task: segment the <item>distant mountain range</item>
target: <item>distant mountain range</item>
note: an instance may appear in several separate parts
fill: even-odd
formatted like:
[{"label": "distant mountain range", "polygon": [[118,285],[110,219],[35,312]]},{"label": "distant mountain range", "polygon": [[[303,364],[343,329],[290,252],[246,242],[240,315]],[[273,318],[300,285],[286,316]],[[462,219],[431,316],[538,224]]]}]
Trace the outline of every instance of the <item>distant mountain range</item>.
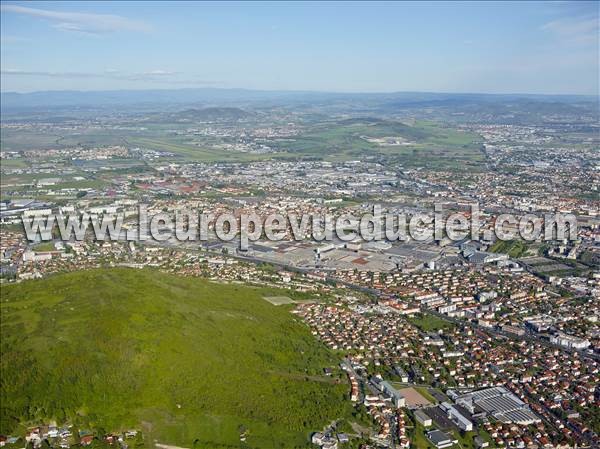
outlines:
[{"label": "distant mountain range", "polygon": [[178,120],[205,121],[221,120],[228,121],[234,121],[251,117],[255,114],[239,108],[231,107],[206,107],[208,108],[196,109],[197,108],[188,109],[172,114],[172,117]]},{"label": "distant mountain range", "polygon": [[44,91],[27,93],[5,92],[0,93],[0,101],[3,110],[15,110],[31,108],[80,107],[134,106],[145,107],[168,104],[179,105],[196,105],[211,106],[233,104],[306,104],[358,102],[362,104],[366,103],[393,108],[453,107],[479,103],[502,103],[518,101],[568,103],[597,102],[599,97],[574,95],[491,94],[465,94],[414,92],[380,93],[342,93],[303,91],[268,91],[237,89],[195,88],[193,89],[90,91]]}]

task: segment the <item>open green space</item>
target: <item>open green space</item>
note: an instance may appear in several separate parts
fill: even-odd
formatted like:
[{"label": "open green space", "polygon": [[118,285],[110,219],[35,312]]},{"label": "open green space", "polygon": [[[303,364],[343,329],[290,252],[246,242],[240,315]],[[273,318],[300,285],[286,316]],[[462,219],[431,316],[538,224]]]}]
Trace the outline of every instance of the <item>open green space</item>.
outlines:
[{"label": "open green space", "polygon": [[418,327],[421,331],[426,332],[434,332],[440,330],[447,329],[453,327],[452,323],[436,316],[430,314],[424,313],[419,313],[412,317],[408,318],[409,322],[414,325]]},{"label": "open green space", "polygon": [[55,132],[26,129],[10,129],[3,127],[0,130],[0,147],[1,151],[12,151],[29,150],[39,148],[59,148],[63,146],[57,142],[60,138],[59,134]]},{"label": "open green space", "polygon": [[2,159],[0,162],[0,167],[3,169],[19,169],[28,167],[28,164],[26,160],[22,159]]},{"label": "open green space", "polygon": [[[369,156],[390,158],[396,162],[407,167],[426,167],[434,169],[478,169],[485,159],[477,143],[478,136],[458,130],[444,127],[430,122],[416,122],[413,126],[395,121],[367,118],[365,119],[352,119],[318,124],[299,136],[281,142],[280,146],[292,153],[300,153],[306,156],[320,157],[330,160],[344,160],[359,159]],[[404,139],[404,145],[381,145],[371,140],[384,137],[392,137]]]},{"label": "open green space", "polygon": [[128,138],[129,144],[155,150],[172,152],[179,156],[189,160],[204,162],[247,162],[277,158],[282,158],[290,155],[278,153],[274,154],[268,153],[264,154],[248,153],[210,148],[207,146],[199,146],[179,141],[173,138],[167,137],[154,138],[138,137]]},{"label": "open green space", "polygon": [[524,255],[528,250],[530,245],[524,242],[519,240],[515,240],[505,241],[498,240],[489,248],[490,252],[508,254],[512,258],[518,258]]},{"label": "open green space", "polygon": [[[308,328],[290,313],[290,305],[272,306],[262,296],[281,296],[282,291],[235,285],[216,284],[197,278],[183,278],[147,269],[139,270],[121,268],[75,272],[3,287],[1,297],[1,346],[0,433],[19,432],[26,424],[68,420],[81,428],[110,431],[137,428],[145,432],[145,440],[196,448],[245,447],[268,448],[309,447],[309,434],[336,419],[348,417],[352,410],[348,400],[346,383],[322,375],[323,367],[336,367],[337,358],[311,335]],[[247,443],[239,442],[240,429],[248,429]]]},{"label": "open green space", "polygon": [[[432,122],[418,121],[410,125],[394,120],[374,118],[352,118],[346,119],[327,120],[307,125],[299,135],[289,138],[280,138],[269,143],[277,152],[260,154],[225,150],[214,146],[228,140],[216,137],[202,136],[193,139],[189,136],[175,133],[174,130],[183,131],[188,126],[180,123],[146,123],[144,128],[99,129],[93,128],[80,130],[76,133],[62,135],[40,130],[3,130],[1,138],[2,150],[42,150],[46,148],[89,147],[109,145],[122,145],[171,152],[176,156],[172,159],[206,162],[247,162],[272,159],[299,159],[311,158],[338,161],[361,159],[368,157],[383,158],[408,168],[423,167],[442,170],[478,170],[485,160],[477,143],[478,136]],[[400,138],[402,145],[382,145],[372,140],[384,138]]]},{"label": "open green space", "polygon": [[54,251],[55,247],[53,242],[43,242],[36,244],[32,249],[36,252],[43,252]]}]

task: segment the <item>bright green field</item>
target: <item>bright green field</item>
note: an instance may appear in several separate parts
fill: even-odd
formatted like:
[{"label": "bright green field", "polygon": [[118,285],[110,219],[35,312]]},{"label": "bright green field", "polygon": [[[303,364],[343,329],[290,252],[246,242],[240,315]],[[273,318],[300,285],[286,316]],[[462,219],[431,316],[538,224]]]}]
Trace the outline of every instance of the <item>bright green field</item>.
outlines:
[{"label": "bright green field", "polygon": [[[361,159],[367,156],[382,156],[396,163],[409,167],[425,167],[435,170],[473,170],[479,168],[484,161],[477,142],[478,136],[429,122],[418,122],[411,126],[399,122],[370,119],[351,119],[342,121],[325,123],[315,126],[311,131],[280,144],[291,153],[297,153],[307,156],[320,157],[334,161],[356,159]],[[383,146],[367,141],[364,137],[374,138],[389,137],[401,137],[410,142],[404,146]]]},{"label": "bright green field", "polygon": [[498,240],[489,248],[490,252],[499,253],[504,253],[508,255],[513,258],[518,258],[524,255],[527,251],[529,247],[527,243],[518,240],[504,241]]},{"label": "bright green field", "polygon": [[240,162],[264,159],[268,158],[267,156],[254,154],[220,150],[195,146],[188,143],[182,143],[177,141],[171,137],[156,138],[137,137],[133,138],[128,138],[128,143],[156,150],[160,150],[172,152],[182,156],[188,160],[192,160],[205,162],[228,161]]},{"label": "bright green field", "polygon": [[[26,423],[72,420],[77,427],[115,431],[132,427],[144,430],[145,440],[196,448],[242,447],[273,448],[307,447],[309,434],[335,419],[348,416],[350,411],[346,382],[335,383],[333,378],[321,376],[323,366],[336,366],[336,359],[285,306],[274,306],[262,299],[263,295],[274,296],[282,292],[234,285],[215,284],[196,278],[183,278],[148,270],[120,269],[101,269],[58,275],[42,280],[1,287],[1,359],[0,434],[15,433]],[[246,447],[239,440],[240,425],[250,430]]]},{"label": "bright green field", "polygon": [[[246,162],[270,160],[322,159],[332,161],[344,161],[370,157],[386,159],[390,163],[399,164],[407,168],[423,167],[434,170],[479,172],[485,162],[478,143],[479,136],[433,122],[419,121],[409,125],[397,121],[366,117],[318,122],[305,127],[299,135],[288,138],[278,139],[270,143],[279,151],[272,153],[260,154],[229,151],[213,147],[218,143],[222,143],[223,139],[211,137],[199,137],[197,146],[188,136],[173,135],[170,129],[184,129],[181,124],[174,123],[148,124],[148,130],[99,130],[91,129],[76,135],[59,135],[38,131],[27,131],[3,130],[0,139],[3,150],[58,148],[80,145],[89,146],[115,145],[138,146],[145,148],[173,152],[175,161],[230,162]],[[384,137],[401,137],[406,141],[406,145],[385,146],[372,142],[367,139]]]},{"label": "bright green field", "polygon": [[410,322],[421,330],[425,332],[437,332],[437,331],[453,327],[452,323],[444,320],[436,316],[424,313],[425,314],[417,314],[416,316],[409,318]]}]

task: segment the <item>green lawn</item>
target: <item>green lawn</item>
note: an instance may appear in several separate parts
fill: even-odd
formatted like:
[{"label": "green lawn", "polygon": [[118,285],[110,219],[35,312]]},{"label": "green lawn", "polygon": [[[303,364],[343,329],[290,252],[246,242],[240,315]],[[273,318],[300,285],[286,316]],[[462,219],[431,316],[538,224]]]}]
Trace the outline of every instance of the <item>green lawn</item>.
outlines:
[{"label": "green lawn", "polygon": [[408,319],[410,322],[421,330],[425,332],[433,332],[453,327],[452,323],[436,316],[424,313],[422,313]]},{"label": "green lawn", "polygon": [[410,439],[411,443],[411,447],[418,449],[435,449],[435,447],[429,440],[426,436],[426,431],[434,428],[431,427],[426,429],[420,424],[416,420],[412,422],[416,423],[415,424],[414,428],[409,431],[408,435]]},{"label": "green lawn", "polygon": [[41,252],[54,251],[55,247],[53,242],[44,242],[36,244],[32,249],[36,252]]},{"label": "green lawn", "polygon": [[72,181],[68,181],[62,182],[48,188],[52,190],[57,191],[61,189],[100,189],[106,186],[108,183],[99,179],[84,179],[86,180]]},{"label": "green lawn", "polygon": [[[338,361],[289,310],[291,306],[273,306],[261,297],[272,296],[276,291],[233,285],[216,284],[196,278],[183,278],[148,270],[118,269],[100,269],[53,276],[46,279],[1,287],[1,346],[0,433],[10,434],[28,423],[71,420],[78,426],[113,431],[134,427],[142,429],[150,441],[200,448],[236,447],[281,448],[307,447],[309,434],[335,419],[349,416],[351,410],[345,381],[337,384],[321,375],[323,366],[335,367]],[[239,426],[249,429],[248,446],[240,446]]]},{"label": "green lawn", "polygon": [[524,255],[528,251],[529,245],[523,241],[517,240],[504,241],[498,240],[489,248],[490,252],[508,254],[512,258],[518,258]]}]

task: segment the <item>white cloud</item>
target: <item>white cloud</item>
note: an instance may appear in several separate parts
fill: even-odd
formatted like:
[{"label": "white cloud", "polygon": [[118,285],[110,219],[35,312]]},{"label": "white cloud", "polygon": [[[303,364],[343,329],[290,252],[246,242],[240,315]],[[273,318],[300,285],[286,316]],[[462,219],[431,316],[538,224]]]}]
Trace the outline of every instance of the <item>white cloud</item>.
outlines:
[{"label": "white cloud", "polygon": [[42,18],[51,22],[54,28],[64,31],[96,35],[108,34],[119,31],[148,32],[152,29],[149,25],[141,21],[133,20],[117,15],[84,13],[55,11],[33,8],[15,5],[2,5],[1,10],[3,12],[19,14]]},{"label": "white cloud", "polygon": [[153,76],[169,76],[177,74],[177,72],[170,71],[164,70],[151,70],[153,71],[143,72],[144,75]]},{"label": "white cloud", "polygon": [[0,71],[2,75],[15,76],[36,76],[62,78],[104,78],[124,80],[145,80],[162,79],[175,76],[178,72],[166,70],[153,70],[145,72],[131,73],[122,72],[116,69],[107,69],[102,72],[65,72],[43,71],[34,71],[14,69],[4,69]]},{"label": "white cloud", "polygon": [[64,72],[10,69],[1,69],[0,74],[3,77],[39,77],[63,79],[103,79],[116,80],[130,82],[141,82],[152,83],[163,82],[175,85],[215,85],[220,83],[209,81],[194,77],[186,78],[181,78],[181,73],[175,71],[159,69],[151,70],[143,72],[123,72],[113,68],[110,68],[100,72]]},{"label": "white cloud", "polygon": [[15,69],[2,69],[0,73],[3,75],[18,76],[38,76],[53,77],[76,78],[101,77],[102,75],[80,72],[63,72],[41,71],[34,71]]},{"label": "white cloud", "polygon": [[540,28],[544,31],[549,31],[565,42],[580,44],[598,44],[600,29],[598,16],[585,16],[587,17],[568,18],[560,19],[546,23]]}]

